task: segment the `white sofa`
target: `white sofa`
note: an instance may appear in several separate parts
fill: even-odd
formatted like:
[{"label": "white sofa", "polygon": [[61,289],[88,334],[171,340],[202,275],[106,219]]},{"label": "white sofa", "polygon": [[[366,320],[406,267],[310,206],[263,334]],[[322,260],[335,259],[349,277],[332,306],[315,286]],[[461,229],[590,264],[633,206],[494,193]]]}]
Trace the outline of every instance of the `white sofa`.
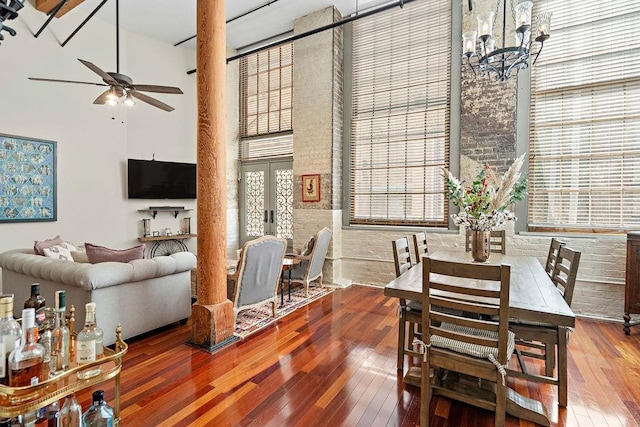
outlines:
[{"label": "white sofa", "polygon": [[118,323],[122,325],[122,337],[126,339],[187,318],[191,315],[190,271],[196,266],[196,257],[192,253],[183,252],[147,259],[134,260],[127,263],[117,262],[107,262],[92,264],[53,259],[33,254],[33,249],[19,249],[0,253],[0,266],[2,270],[2,292],[15,294],[14,315],[20,316],[23,302],[30,296],[30,284],[39,282],[41,294],[46,300],[48,306],[53,306],[55,290],[66,290],[67,310],[71,305],[75,306],[76,332],[83,328],[86,302],[97,303],[97,322],[104,332],[104,345],[115,343],[115,328]]}]

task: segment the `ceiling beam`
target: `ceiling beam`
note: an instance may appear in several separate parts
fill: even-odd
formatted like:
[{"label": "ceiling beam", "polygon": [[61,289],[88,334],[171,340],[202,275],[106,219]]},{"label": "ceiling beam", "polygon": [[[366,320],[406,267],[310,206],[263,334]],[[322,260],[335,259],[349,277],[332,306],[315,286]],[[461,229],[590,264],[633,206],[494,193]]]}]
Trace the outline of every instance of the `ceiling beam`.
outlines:
[{"label": "ceiling beam", "polygon": [[[60,0],[35,0],[35,8],[40,11],[49,14],[60,4]],[[55,17],[60,18],[68,12],[73,9],[85,0],[68,0],[64,6],[56,13]]]}]

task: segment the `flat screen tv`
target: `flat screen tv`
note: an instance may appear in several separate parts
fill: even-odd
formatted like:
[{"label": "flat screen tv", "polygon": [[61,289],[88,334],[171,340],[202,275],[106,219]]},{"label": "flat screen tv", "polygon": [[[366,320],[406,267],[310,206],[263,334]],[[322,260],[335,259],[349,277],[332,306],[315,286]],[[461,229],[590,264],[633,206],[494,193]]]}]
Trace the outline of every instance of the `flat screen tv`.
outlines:
[{"label": "flat screen tv", "polygon": [[196,199],[196,164],[190,163],[167,162],[152,160],[148,160],[128,159],[128,199]]}]

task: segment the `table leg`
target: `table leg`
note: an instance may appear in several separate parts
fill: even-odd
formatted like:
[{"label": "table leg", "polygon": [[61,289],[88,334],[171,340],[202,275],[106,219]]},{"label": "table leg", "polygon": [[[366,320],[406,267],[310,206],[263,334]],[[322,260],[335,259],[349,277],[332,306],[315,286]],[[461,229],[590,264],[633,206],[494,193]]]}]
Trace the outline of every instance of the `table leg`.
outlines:
[{"label": "table leg", "polygon": [[288,302],[291,302],[291,270],[292,272],[291,268],[288,272]]},{"label": "table leg", "polygon": [[282,271],[281,276],[281,281],[280,285],[281,289],[281,307],[285,306],[284,305],[284,271]]},{"label": "table leg", "polygon": [[559,326],[558,331],[558,402],[561,407],[566,407],[568,402],[567,383],[567,339],[568,329]]}]

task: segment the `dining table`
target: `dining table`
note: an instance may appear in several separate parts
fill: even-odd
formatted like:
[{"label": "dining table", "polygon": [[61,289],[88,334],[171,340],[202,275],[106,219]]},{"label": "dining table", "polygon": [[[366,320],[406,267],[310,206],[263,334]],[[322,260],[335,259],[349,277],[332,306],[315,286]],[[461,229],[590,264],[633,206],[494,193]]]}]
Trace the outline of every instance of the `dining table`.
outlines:
[{"label": "dining table", "polygon": [[[575,315],[536,257],[523,255],[492,253],[486,263],[495,265],[506,264],[511,266],[509,305],[509,317],[514,321],[540,323],[559,327],[560,332],[575,326]],[[384,289],[385,296],[408,300],[421,300],[423,286],[421,261],[387,284]],[[543,425],[550,425],[549,416],[541,402],[521,395],[512,389],[508,389],[507,413]],[[538,382],[548,382],[558,384],[558,402],[560,406],[567,406],[567,333],[558,333],[557,356],[558,354],[557,380],[547,377],[517,372],[516,376]],[[469,252],[446,250],[439,250],[427,255],[432,259],[454,262],[463,262],[474,263]],[[419,367],[412,367],[407,373],[404,379],[405,383],[419,384],[421,372]]]}]

